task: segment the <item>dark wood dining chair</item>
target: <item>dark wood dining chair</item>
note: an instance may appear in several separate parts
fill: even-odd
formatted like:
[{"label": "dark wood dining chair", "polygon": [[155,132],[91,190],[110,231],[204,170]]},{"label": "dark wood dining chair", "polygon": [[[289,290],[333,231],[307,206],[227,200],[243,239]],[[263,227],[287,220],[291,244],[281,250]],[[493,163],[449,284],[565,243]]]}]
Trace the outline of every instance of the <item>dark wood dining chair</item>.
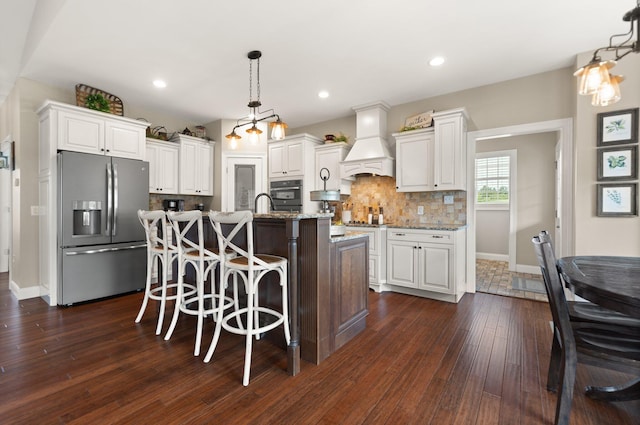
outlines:
[{"label": "dark wood dining chair", "polygon": [[[640,373],[640,336],[635,328],[605,322],[571,321],[562,281],[551,243],[542,236],[535,236],[532,240],[547,292],[552,315],[554,332],[548,376],[547,389],[558,393],[555,418],[555,425],[568,424],[570,413],[577,366],[578,362],[630,373]],[[629,385],[617,387],[587,387],[586,392],[589,397],[618,401],[635,399],[640,397],[639,387],[637,378]]]},{"label": "dark wood dining chair", "polygon": [[[634,318],[587,301],[567,301],[569,315],[571,322],[580,322],[603,323],[607,325],[617,325],[631,327],[628,331],[640,335],[640,319]],[[538,237],[541,242],[549,242],[555,260],[555,252],[552,239],[548,231],[544,230],[540,232]]]}]

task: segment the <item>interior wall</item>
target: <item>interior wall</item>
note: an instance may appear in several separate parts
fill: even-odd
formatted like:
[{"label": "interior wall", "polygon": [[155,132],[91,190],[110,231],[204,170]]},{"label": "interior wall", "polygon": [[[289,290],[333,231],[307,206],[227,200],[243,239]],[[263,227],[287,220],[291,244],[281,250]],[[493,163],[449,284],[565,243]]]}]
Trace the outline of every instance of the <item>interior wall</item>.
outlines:
[{"label": "interior wall", "polygon": [[[575,255],[609,255],[640,256],[640,217],[597,217],[596,212],[597,156],[597,113],[607,112],[640,107],[640,54],[630,54],[618,62],[611,72],[617,75],[624,75],[625,79],[620,86],[622,98],[618,103],[605,107],[595,107],[590,104],[591,96],[577,96],[575,136],[576,149],[575,156],[576,172],[575,187]],[[576,67],[589,63],[593,52],[586,52],[577,56]],[[609,59],[608,55],[602,59]]]},{"label": "interior wall", "polygon": [[476,247],[477,259],[487,255],[492,256],[501,256],[505,258],[499,261],[508,261],[509,247],[509,231],[510,213],[508,209],[506,210],[476,210]]}]

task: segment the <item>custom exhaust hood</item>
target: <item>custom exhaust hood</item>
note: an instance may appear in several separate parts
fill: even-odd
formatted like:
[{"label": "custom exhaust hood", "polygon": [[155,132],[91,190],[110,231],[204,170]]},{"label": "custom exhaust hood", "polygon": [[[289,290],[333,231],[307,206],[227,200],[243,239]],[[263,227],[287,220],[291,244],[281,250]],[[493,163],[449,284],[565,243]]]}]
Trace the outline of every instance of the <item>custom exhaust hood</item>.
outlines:
[{"label": "custom exhaust hood", "polygon": [[387,111],[391,108],[385,102],[380,101],[354,107],[357,122],[355,143],[344,161],[340,163],[341,178],[363,174],[372,174],[394,177],[394,159],[390,154],[385,136],[387,129]]}]

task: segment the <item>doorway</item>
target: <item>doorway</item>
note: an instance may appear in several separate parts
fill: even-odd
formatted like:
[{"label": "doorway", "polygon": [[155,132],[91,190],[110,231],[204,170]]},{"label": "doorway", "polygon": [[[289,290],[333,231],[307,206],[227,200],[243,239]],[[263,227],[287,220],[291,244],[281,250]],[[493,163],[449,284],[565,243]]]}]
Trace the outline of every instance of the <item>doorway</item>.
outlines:
[{"label": "doorway", "polygon": [[240,156],[236,155],[223,158],[223,163],[226,167],[225,179],[227,183],[223,185],[223,190],[221,206],[222,211],[254,210],[254,200],[256,195],[266,191],[266,181],[267,179],[265,166],[266,158],[263,156]]},{"label": "doorway", "polygon": [[559,205],[557,206],[556,229],[558,233],[556,251],[557,255],[570,255],[573,251],[573,205],[572,201],[573,175],[573,138],[572,133],[573,119],[565,119],[541,122],[469,132],[467,136],[467,187],[471,190],[467,190],[467,292],[475,293],[476,288],[476,204],[474,187],[475,179],[475,162],[477,141],[484,139],[552,132],[556,135],[557,150],[556,155],[560,160],[558,167],[560,175],[557,179]]},{"label": "doorway", "polygon": [[13,144],[10,136],[0,143],[0,273],[9,271],[11,246],[11,232],[12,228],[11,224],[12,208],[11,186],[13,162]]}]

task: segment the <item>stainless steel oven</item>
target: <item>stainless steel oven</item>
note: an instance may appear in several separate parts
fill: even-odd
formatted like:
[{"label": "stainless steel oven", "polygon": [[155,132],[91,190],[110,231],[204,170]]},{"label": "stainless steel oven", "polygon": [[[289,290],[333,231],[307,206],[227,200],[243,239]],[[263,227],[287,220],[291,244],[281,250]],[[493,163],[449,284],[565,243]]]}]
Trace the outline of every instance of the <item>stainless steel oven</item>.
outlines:
[{"label": "stainless steel oven", "polygon": [[273,201],[277,211],[289,211],[302,212],[302,202],[303,184],[302,180],[286,180],[282,181],[270,181],[270,195]]}]

